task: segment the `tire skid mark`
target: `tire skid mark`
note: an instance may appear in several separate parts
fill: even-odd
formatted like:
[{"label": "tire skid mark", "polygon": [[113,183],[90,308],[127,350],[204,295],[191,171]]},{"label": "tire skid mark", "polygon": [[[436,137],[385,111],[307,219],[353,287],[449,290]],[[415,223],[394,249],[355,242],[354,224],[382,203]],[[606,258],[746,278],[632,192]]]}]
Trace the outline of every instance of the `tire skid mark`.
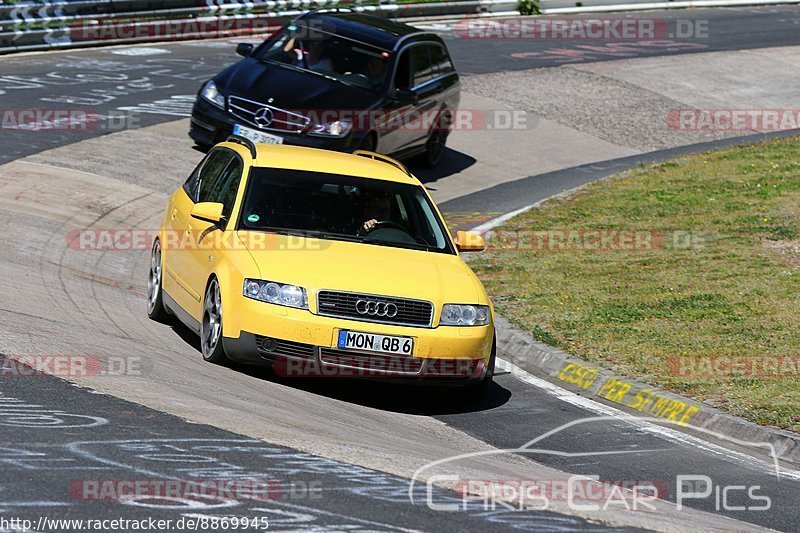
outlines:
[{"label": "tire skid mark", "polygon": [[[92,224],[93,226],[113,213],[136,202],[154,194],[153,192],[148,192],[127,200],[102,213]],[[66,285],[63,275],[63,266],[68,247],[63,245],[62,247],[58,262],[61,266],[58,275],[59,280],[62,290],[77,309],[82,309],[75,300]],[[124,338],[132,339],[126,329],[122,327],[113,320],[106,309],[101,306],[99,309],[112,325],[121,333]],[[104,199],[118,191],[112,191],[103,197]],[[64,238],[64,235],[53,235],[53,238],[59,237]],[[71,220],[75,220],[76,215]]]}]

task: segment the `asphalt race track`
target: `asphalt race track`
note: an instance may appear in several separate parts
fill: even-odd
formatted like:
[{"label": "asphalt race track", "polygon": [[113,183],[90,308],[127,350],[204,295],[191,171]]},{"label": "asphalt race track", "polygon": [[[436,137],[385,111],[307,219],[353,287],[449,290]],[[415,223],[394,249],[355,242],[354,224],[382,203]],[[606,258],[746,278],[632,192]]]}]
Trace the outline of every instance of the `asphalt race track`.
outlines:
[{"label": "asphalt race track", "polygon": [[[633,530],[800,530],[800,472],[774,466],[766,456],[672,431],[657,431],[618,416],[610,406],[568,399],[538,376],[500,373],[488,398],[477,405],[455,401],[445,393],[383,385],[290,380],[242,367],[223,368],[203,363],[195,338],[179,327],[173,329],[147,320],[144,313],[148,251],[84,253],[65,245],[65,233],[72,228],[113,227],[151,228],[158,223],[165,199],[202,155],[191,149],[185,119],[201,82],[237,59],[230,41],[222,40],[17,55],[0,58],[0,101],[4,109],[35,108],[89,110],[103,115],[103,126],[85,131],[25,131],[0,128],[0,223],[6,239],[0,259],[0,354],[89,354],[137,365],[134,372],[74,379],[77,385],[45,375],[0,377],[0,518],[28,518],[38,531],[77,530],[38,520],[48,518],[185,520],[207,520],[213,517],[266,518],[270,530],[323,531]],[[711,22],[707,38],[665,38],[662,46],[623,43],[624,48],[589,42],[461,38],[453,25],[437,25],[465,76],[616,60],[800,45],[800,14],[793,6],[608,15]],[[429,462],[450,459],[434,468],[438,476],[458,475],[460,480],[536,479],[557,485],[571,475],[597,476],[600,481],[650,483],[665,489],[656,508],[635,514],[620,506],[576,511],[556,497],[547,508],[521,510],[472,502],[454,511],[434,510],[438,506],[463,503],[457,493],[427,479]],[[646,154],[622,152],[598,161],[510,179],[500,171],[464,193],[445,179],[424,178],[423,169],[414,169],[443,199],[443,212],[502,214],[634,165],[701,149],[692,146]],[[203,501],[189,498],[121,498],[95,491],[100,480],[118,488],[121,480],[182,480],[255,479],[266,492],[247,499],[240,494],[214,495]],[[771,508],[760,512],[745,491],[736,491],[721,503],[717,494],[689,500],[677,511],[678,475],[708,476],[716,487],[758,487],[755,492],[770,497]],[[472,156],[462,151],[450,154],[450,164],[457,166]],[[459,458],[463,453],[510,450],[474,458]],[[473,143],[489,142],[497,132],[485,131]],[[0,531],[22,531],[22,527],[0,523]],[[713,140],[702,149],[739,141]],[[551,431],[532,448],[519,448]],[[422,469],[424,474],[410,487],[409,480]]]},{"label": "asphalt race track", "polygon": [[[225,41],[170,43],[114,49],[90,49],[8,56],[2,59],[0,74],[0,92],[6,109],[24,109],[39,101],[41,107],[86,110],[105,116],[113,128],[126,112],[140,113],[132,127],[142,127],[187,115],[201,83],[238,58],[232,51],[233,46]],[[608,16],[626,18],[651,18],[665,21],[665,30],[671,32],[676,20],[703,21],[699,37],[670,38],[668,33],[658,46],[637,45],[635,41],[617,43],[613,46],[587,41],[482,38],[466,39],[455,24],[435,24],[447,41],[460,72],[478,74],[638,57],[795,45],[800,43],[800,14],[792,7],[772,7],[717,10],[683,10]],[[70,143],[102,133],[102,127],[86,132],[46,132],[0,131],[0,142],[4,147],[0,157],[0,162],[8,161],[58,145]],[[149,48],[151,52],[128,55],[131,48],[138,50]]]}]

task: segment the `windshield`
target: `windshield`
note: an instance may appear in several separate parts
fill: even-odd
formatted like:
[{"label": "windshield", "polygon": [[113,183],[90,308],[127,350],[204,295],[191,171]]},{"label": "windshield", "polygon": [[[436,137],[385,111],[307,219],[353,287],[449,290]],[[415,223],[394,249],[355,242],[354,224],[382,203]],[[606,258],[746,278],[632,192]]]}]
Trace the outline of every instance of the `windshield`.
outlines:
[{"label": "windshield", "polygon": [[254,57],[262,61],[275,62],[289,67],[311,72],[331,78],[344,83],[375,91],[383,87],[388,69],[388,53],[377,48],[318,30],[310,30],[291,25],[283,29],[255,53]]},{"label": "windshield", "polygon": [[419,186],[350,176],[287,169],[253,168],[249,179],[239,226],[240,229],[268,231],[337,240],[345,240],[371,245],[423,250],[454,254],[444,226],[423,188]]}]

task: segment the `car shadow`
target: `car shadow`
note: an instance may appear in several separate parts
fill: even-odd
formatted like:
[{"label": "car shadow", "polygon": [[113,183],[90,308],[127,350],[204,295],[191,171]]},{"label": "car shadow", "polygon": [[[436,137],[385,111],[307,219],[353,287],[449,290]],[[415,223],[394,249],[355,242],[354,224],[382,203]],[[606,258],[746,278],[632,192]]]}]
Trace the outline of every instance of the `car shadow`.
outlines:
[{"label": "car shadow", "polygon": [[510,400],[511,392],[494,382],[484,398],[476,399],[469,398],[459,387],[437,387],[433,385],[406,384],[391,382],[383,382],[349,378],[288,378],[276,375],[270,368],[231,364],[229,367],[250,376],[270,382],[288,386],[316,395],[349,403],[397,413],[426,416],[434,416],[452,414],[461,414],[489,410],[502,406]]},{"label": "car shadow", "polygon": [[[469,155],[447,147],[440,163],[433,168],[428,167],[422,164],[416,159],[411,159],[404,162],[411,173],[412,173],[424,184],[432,182],[461,172],[475,164],[477,160]],[[427,187],[431,190],[437,190],[433,187]]]},{"label": "car shadow", "polygon": [[[372,381],[347,378],[295,378],[279,376],[269,367],[253,366],[230,362],[227,367],[235,371],[264,381],[283,385],[323,397],[391,412],[424,416],[433,416],[484,411],[500,407],[509,401],[511,397],[510,391],[494,382],[484,398],[475,400],[470,398],[457,387],[439,387],[422,385]],[[178,323],[171,326],[175,334],[195,350],[201,358],[199,337],[183,324]]]}]

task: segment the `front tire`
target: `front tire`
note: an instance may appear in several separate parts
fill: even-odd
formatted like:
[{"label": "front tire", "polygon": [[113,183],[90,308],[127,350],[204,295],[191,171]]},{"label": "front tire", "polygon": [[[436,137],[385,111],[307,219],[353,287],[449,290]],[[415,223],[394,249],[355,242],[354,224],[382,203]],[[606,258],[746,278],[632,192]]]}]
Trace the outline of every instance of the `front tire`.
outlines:
[{"label": "front tire", "polygon": [[163,268],[162,251],[159,239],[155,239],[151,251],[151,255],[150,272],[148,280],[148,317],[153,320],[158,322],[167,323],[171,317],[164,306],[162,294],[162,274]]},{"label": "front tire", "polygon": [[216,364],[223,364],[229,361],[224,351],[222,339],[222,308],[219,284],[217,278],[212,278],[207,287],[204,300],[203,316],[200,331],[201,350],[204,360]]}]

